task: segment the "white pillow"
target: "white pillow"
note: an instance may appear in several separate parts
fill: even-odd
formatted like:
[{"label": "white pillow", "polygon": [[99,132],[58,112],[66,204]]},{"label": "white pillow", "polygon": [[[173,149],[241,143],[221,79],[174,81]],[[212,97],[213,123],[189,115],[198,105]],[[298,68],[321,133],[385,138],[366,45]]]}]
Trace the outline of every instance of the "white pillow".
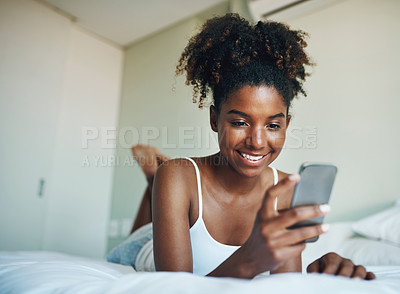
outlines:
[{"label": "white pillow", "polygon": [[360,264],[366,266],[398,265],[400,265],[400,247],[391,245],[387,242],[383,242],[366,238],[360,237],[354,237],[345,241],[341,246],[336,252],[343,257],[348,258],[352,260],[354,264]]},{"label": "white pillow", "polygon": [[385,210],[381,212],[365,218],[355,222],[352,226],[353,231],[361,235],[371,239],[380,240],[391,243],[393,245],[400,247],[400,202],[397,200],[397,205],[391,208]]},{"label": "white pillow", "polygon": [[400,246],[393,246],[392,243],[375,240],[354,235],[352,228],[353,223],[349,222],[343,222],[339,223],[332,223],[329,231],[325,234],[321,235],[318,241],[314,243],[307,243],[307,246],[302,255],[303,259],[303,272],[306,272],[306,267],[312,262],[323,255],[329,252],[334,252],[345,258],[349,258],[356,264],[360,264],[366,266],[399,265],[400,265]]}]

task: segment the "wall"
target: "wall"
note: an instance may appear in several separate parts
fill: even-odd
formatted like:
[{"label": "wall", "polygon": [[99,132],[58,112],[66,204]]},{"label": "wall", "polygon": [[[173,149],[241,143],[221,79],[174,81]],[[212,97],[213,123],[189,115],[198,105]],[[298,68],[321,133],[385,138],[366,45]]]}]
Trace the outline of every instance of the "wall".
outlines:
[{"label": "wall", "polygon": [[[310,34],[308,51],[317,64],[313,74],[306,85],[309,96],[296,101],[292,111],[294,115],[291,127],[292,139],[287,142],[286,148],[275,165],[285,171],[294,172],[303,161],[331,162],[337,165],[339,170],[332,197],[332,211],[327,220],[354,220],[384,208],[400,197],[395,177],[398,172],[400,141],[398,134],[399,118],[397,114],[400,104],[398,97],[398,86],[400,74],[400,58],[398,51],[400,44],[400,2],[395,0],[347,0],[286,21],[294,28],[302,29]],[[312,139],[312,127],[316,132],[317,144],[315,149],[307,138]],[[300,146],[298,137],[302,139],[302,146]]]},{"label": "wall", "polygon": [[[105,128],[116,128],[118,114],[123,51],[79,29],[68,19],[36,1],[28,0],[1,0],[0,5],[0,108],[0,176],[0,234],[0,250],[52,250],[94,257],[104,257],[109,216],[113,167],[93,164],[94,157],[111,157],[115,149],[105,144],[99,136],[89,142],[85,149],[83,141],[88,134],[83,132],[88,126],[92,130],[101,130]],[[41,195],[38,191],[40,179],[45,183]],[[84,164],[87,157],[89,165]]]}]

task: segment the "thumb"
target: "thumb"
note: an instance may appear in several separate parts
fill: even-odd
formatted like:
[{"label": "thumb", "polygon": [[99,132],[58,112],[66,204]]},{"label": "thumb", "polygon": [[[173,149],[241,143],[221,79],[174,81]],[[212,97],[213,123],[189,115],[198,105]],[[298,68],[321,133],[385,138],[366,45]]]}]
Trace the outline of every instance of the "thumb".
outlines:
[{"label": "thumb", "polygon": [[292,192],[293,194],[293,189],[300,179],[300,174],[292,174],[280,181],[274,186],[268,189],[265,195],[261,209],[261,215],[263,219],[268,219],[273,217],[277,215],[277,211],[275,207],[275,204],[279,196]]}]

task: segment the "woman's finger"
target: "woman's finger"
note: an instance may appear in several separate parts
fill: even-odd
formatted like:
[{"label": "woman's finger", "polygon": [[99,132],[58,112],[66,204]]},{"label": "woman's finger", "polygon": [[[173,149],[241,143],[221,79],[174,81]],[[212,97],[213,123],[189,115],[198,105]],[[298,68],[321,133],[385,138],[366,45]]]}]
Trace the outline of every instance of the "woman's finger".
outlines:
[{"label": "woman's finger", "polygon": [[328,253],[321,257],[321,272],[326,274],[330,274],[334,275],[337,274],[340,268],[341,264],[341,262],[343,258],[338,255],[335,253]]},{"label": "woman's finger", "polygon": [[372,280],[376,279],[376,278],[375,274],[371,272],[367,272],[367,274],[365,280]]},{"label": "woman's finger", "polygon": [[310,273],[320,273],[320,260],[318,259],[316,260],[307,266],[307,272]]},{"label": "woman's finger", "polygon": [[323,216],[327,214],[330,210],[329,205],[324,204],[322,205],[317,205],[297,207],[280,213],[273,221],[275,224],[275,226],[279,226],[281,228],[289,228],[302,221],[305,221],[314,218]]},{"label": "woman's finger", "polygon": [[353,267],[355,268],[354,269],[352,274],[352,278],[356,278],[365,279],[367,275],[367,272],[364,266],[358,265]]},{"label": "woman's finger", "polygon": [[280,196],[292,192],[293,194],[293,190],[296,184],[300,180],[300,176],[297,174],[293,174],[278,182],[278,184],[268,189],[265,195],[262,206],[260,211],[260,215],[263,220],[266,220],[273,217],[277,215],[277,212],[275,208],[276,199]]},{"label": "woman's finger", "polygon": [[340,266],[341,257],[334,253],[328,253],[311,263],[307,268],[307,272],[314,273],[325,273],[336,274]]},{"label": "woman's finger", "polygon": [[355,267],[355,266],[351,260],[347,259],[343,259],[341,263],[340,262],[340,267],[337,273],[338,276],[351,277],[352,277]]},{"label": "woman's finger", "polygon": [[306,240],[316,237],[328,231],[330,226],[327,224],[323,224],[321,225],[307,226],[307,227],[292,229],[294,230],[286,230],[279,235],[275,237],[275,241],[278,246],[284,246],[297,244],[302,243]]}]

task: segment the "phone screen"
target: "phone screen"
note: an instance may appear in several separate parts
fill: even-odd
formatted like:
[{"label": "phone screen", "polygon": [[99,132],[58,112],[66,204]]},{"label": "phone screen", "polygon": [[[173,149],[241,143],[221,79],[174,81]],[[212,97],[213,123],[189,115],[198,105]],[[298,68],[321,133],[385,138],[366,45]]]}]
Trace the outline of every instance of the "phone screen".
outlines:
[{"label": "phone screen", "polygon": [[[291,204],[291,208],[302,206],[320,204],[328,204],[336,175],[337,171],[337,167],[331,164],[305,163],[300,168],[299,172],[301,177],[295,188]],[[324,217],[318,217],[306,221],[300,222],[290,228],[294,228],[322,224]],[[312,242],[317,241],[318,237],[305,241],[308,242]]]}]

